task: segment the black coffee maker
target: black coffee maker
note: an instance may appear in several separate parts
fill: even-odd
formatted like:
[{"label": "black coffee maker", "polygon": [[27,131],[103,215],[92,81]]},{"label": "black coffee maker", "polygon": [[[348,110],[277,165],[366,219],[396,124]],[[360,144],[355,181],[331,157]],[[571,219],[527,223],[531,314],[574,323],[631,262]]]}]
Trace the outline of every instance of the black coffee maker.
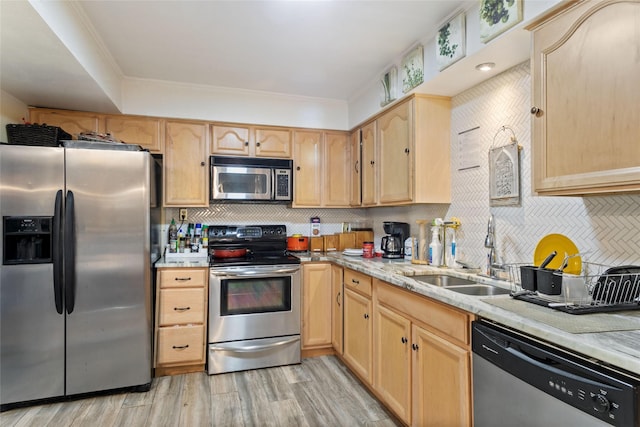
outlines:
[{"label": "black coffee maker", "polygon": [[410,234],[410,225],[406,223],[400,222],[384,221],[383,226],[384,232],[388,234],[382,238],[381,245],[381,250],[382,248],[384,258],[404,258],[404,243]]}]

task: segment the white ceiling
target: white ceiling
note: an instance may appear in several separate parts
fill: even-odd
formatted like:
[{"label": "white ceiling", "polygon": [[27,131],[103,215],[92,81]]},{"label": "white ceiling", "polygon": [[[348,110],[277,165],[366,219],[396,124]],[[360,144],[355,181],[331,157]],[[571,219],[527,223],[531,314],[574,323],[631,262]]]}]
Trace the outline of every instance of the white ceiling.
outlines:
[{"label": "white ceiling", "polygon": [[[355,0],[313,1],[185,1],[73,1],[95,43],[120,77],[161,80],[349,101],[405,52],[419,41],[434,35],[438,27],[459,10],[467,10],[479,0],[359,1]],[[0,74],[2,89],[30,105],[102,111],[108,112],[119,108],[118,101],[106,95],[104,88],[69,45],[61,40],[29,2],[0,0],[1,40],[2,53]]]}]

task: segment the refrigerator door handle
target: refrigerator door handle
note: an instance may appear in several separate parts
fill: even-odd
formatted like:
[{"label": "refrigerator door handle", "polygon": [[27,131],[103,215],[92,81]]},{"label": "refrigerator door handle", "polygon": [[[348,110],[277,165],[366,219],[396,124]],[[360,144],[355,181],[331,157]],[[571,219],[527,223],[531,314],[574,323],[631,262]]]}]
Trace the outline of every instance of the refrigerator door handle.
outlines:
[{"label": "refrigerator door handle", "polygon": [[69,190],[66,196],[64,224],[64,234],[65,238],[64,253],[64,267],[65,289],[65,303],[67,314],[70,314],[74,311],[76,282],[75,271],[76,245],[74,207],[74,197],[73,192]]},{"label": "refrigerator door handle", "polygon": [[53,238],[53,251],[52,255],[53,261],[53,275],[54,297],[56,310],[59,314],[63,314],[63,249],[63,242],[62,237],[63,233],[62,190],[58,190],[55,199],[52,236]]}]

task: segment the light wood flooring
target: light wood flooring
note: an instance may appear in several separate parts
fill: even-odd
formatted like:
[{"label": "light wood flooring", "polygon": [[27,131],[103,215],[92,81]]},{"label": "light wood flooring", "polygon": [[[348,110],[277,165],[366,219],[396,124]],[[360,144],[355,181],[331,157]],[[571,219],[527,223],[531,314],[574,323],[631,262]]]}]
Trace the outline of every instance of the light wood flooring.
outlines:
[{"label": "light wood flooring", "polygon": [[111,426],[183,426],[187,427],[206,426],[377,426],[401,426],[334,355],[303,359],[303,364],[210,376],[203,373],[196,373],[155,378],[150,391],[145,393],[125,393],[9,410],[0,414],[0,427],[49,426],[53,427],[78,426],[104,427]]}]

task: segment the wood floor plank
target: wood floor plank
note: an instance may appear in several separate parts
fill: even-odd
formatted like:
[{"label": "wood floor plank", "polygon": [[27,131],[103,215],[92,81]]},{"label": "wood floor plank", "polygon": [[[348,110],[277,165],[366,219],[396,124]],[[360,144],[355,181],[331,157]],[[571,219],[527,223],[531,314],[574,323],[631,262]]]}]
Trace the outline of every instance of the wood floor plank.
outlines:
[{"label": "wood floor plank", "polygon": [[295,399],[290,399],[288,400],[280,400],[271,402],[272,410],[275,417],[277,425],[283,427],[289,427],[293,426],[300,427],[310,427],[300,407]]},{"label": "wood floor plank", "polygon": [[242,372],[242,375],[236,375],[236,383],[238,390],[243,418],[245,425],[249,427],[258,426],[277,426],[269,404],[261,377],[256,370]]},{"label": "wood floor plank", "polygon": [[211,394],[225,394],[238,391],[237,390],[235,379],[236,373],[228,373],[224,374],[220,374],[212,375],[208,376],[210,385],[210,390]]},{"label": "wood floor plank", "polygon": [[147,425],[147,420],[148,420],[152,405],[138,405],[136,406],[123,407],[118,413],[118,416],[114,422],[114,426],[119,427],[139,426],[143,426]]},{"label": "wood floor plank", "polygon": [[279,367],[273,367],[275,368],[263,369],[257,371],[265,387],[265,391],[268,400],[272,402],[275,401],[289,400],[294,398],[289,384],[283,370]]},{"label": "wood floor plank", "polygon": [[211,426],[230,427],[244,427],[244,423],[239,395],[236,391],[224,394],[217,394],[211,395],[211,405],[212,411],[211,422]]},{"label": "wood floor plank", "polygon": [[180,399],[183,403],[180,418],[180,426],[205,426],[210,425],[211,417],[211,407],[210,388],[208,378],[202,374],[186,374]]},{"label": "wood floor plank", "polygon": [[114,426],[115,422],[122,407],[126,394],[119,394],[97,397],[91,399],[92,401],[89,405],[85,405],[80,413],[74,420],[70,427],[92,427],[99,426],[103,427]]},{"label": "wood floor plank", "polygon": [[62,404],[46,404],[38,407],[21,409],[14,409],[17,411],[25,411],[24,416],[17,421],[15,425],[17,427],[45,426],[50,422],[62,408]]},{"label": "wood floor plank", "polygon": [[283,371],[287,380],[291,384],[301,382],[310,381],[310,378],[306,369],[302,363],[300,364],[283,366],[281,368]]}]

